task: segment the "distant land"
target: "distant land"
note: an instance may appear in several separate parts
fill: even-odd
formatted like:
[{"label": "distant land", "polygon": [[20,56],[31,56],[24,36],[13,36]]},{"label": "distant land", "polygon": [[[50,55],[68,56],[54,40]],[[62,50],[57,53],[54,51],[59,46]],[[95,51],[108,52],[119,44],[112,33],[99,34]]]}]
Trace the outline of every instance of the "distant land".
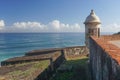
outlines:
[{"label": "distant land", "polygon": [[120,32],[116,32],[118,33],[114,33],[114,35],[119,34],[120,34]]}]

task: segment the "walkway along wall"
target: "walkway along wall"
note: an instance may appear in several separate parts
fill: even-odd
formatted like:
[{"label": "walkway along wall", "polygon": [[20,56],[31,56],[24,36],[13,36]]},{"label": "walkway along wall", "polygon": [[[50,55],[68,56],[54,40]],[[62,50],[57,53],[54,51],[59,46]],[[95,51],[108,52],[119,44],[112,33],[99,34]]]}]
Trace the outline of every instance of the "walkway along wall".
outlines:
[{"label": "walkway along wall", "polygon": [[[111,53],[112,51],[113,50],[113,52],[116,51],[114,49],[111,48],[115,46],[108,44],[106,44],[108,43],[104,41],[106,40],[102,38],[98,39],[97,37],[97,39],[93,37],[90,37],[89,41],[90,43],[90,48],[89,46],[90,54],[90,64],[91,76],[91,80],[120,80],[120,66],[118,60],[114,59],[116,58],[112,56],[112,55],[119,54],[119,53]],[[106,48],[102,46],[110,47],[108,48]],[[115,57],[118,58],[120,57],[118,56]],[[108,37],[107,39],[109,40]],[[105,46],[104,44],[105,42]]]}]

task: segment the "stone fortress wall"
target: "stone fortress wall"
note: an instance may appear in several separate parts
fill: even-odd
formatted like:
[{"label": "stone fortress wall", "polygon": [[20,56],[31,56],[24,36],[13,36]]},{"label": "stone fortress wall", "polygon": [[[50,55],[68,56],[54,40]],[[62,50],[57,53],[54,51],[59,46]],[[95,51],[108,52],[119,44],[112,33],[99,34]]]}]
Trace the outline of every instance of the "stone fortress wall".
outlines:
[{"label": "stone fortress wall", "polygon": [[110,35],[108,36],[102,36],[98,38],[96,37],[91,36],[89,40],[90,46],[89,48],[90,52],[90,64],[91,76],[92,74],[91,79],[92,80],[120,80],[120,75],[119,77],[120,73],[120,49],[116,46],[110,43],[110,41],[119,40],[120,40],[120,35]]},{"label": "stone fortress wall", "polygon": [[67,57],[71,56],[69,57],[76,56],[80,56],[88,54],[86,52],[86,47],[84,46],[75,46],[73,47],[59,48],[48,49],[38,50],[34,50],[26,53],[25,56],[19,57],[17,57],[11,58],[7,60],[1,62],[1,66],[12,64],[17,64],[15,63],[19,64],[18,63],[26,62],[37,61],[44,60],[48,59],[53,58],[53,60],[57,59],[59,56],[64,55],[62,56],[66,55]]},{"label": "stone fortress wall", "polygon": [[49,60],[50,62],[49,67],[48,65],[48,69],[47,67],[43,72],[38,75],[40,76],[37,76],[35,80],[48,80],[55,72],[58,67],[65,61],[65,57],[74,57],[78,56],[76,57],[80,56],[79,57],[84,55],[88,55],[86,53],[86,47],[84,46],[75,46],[75,47],[59,48],[52,49],[38,50],[34,50],[29,52],[24,55],[26,56],[18,57],[11,58],[2,62],[1,61],[1,66],[17,64],[35,61]]},{"label": "stone fortress wall", "polygon": [[120,75],[119,77],[120,69],[120,44],[118,46],[118,43],[120,43],[120,39],[120,35],[108,35],[100,36],[100,26],[101,22],[99,18],[92,9],[91,12],[86,18],[85,23],[84,21],[85,27],[85,38],[86,46],[88,47],[90,55],[89,60],[90,69],[91,75],[91,80],[120,80]]},{"label": "stone fortress wall", "polygon": [[70,57],[68,58],[74,57],[86,55],[88,55],[88,53],[90,53],[89,60],[89,68],[91,75],[91,79],[89,80],[120,80],[120,47],[117,46],[110,42],[113,41],[120,40],[120,35],[108,35],[100,36],[100,26],[101,22],[99,18],[92,9],[91,12],[89,16],[86,19],[84,23],[85,25],[85,42],[86,46],[79,46],[63,48],[48,49],[44,50],[34,50],[29,52],[24,55],[26,56],[12,58],[4,61],[1,64],[2,66],[11,64],[15,64],[34,61],[47,60],[45,59],[50,60],[50,64],[48,68],[50,69],[46,69],[45,72],[42,73],[42,78],[40,75],[36,80],[40,79],[41,80],[48,80],[46,76],[50,76],[53,75],[49,73],[52,73],[65,59],[65,57]]}]

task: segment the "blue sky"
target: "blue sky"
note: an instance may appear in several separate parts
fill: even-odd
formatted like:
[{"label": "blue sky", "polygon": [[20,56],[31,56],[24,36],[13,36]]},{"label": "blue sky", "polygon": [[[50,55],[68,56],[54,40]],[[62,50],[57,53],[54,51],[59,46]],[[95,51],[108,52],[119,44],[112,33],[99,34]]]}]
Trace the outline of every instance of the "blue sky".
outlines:
[{"label": "blue sky", "polygon": [[[3,32],[26,32],[24,31],[31,32],[84,32],[84,26],[83,21],[84,23],[85,19],[89,14],[91,9],[95,9],[94,10],[99,17],[102,22],[102,31],[107,32],[115,32],[120,31],[120,7],[119,2],[120,4],[120,0],[11,0],[0,0],[0,31]],[[109,27],[109,31],[108,29]]]}]

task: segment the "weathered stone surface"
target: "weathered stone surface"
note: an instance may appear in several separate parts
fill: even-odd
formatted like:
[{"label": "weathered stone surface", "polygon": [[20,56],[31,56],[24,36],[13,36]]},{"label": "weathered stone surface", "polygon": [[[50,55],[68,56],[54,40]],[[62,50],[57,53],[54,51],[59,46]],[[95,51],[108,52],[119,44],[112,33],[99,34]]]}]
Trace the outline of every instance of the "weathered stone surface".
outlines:
[{"label": "weathered stone surface", "polygon": [[7,60],[1,62],[1,66],[12,64],[16,64],[21,63],[35,61],[46,60],[50,60],[48,59],[53,58],[53,60],[56,60],[58,57],[59,55],[60,57],[61,53],[60,51],[55,51],[57,52],[54,52],[50,54],[44,54],[31,56],[27,56],[17,57],[11,58]]},{"label": "weathered stone surface", "polygon": [[102,36],[99,38],[94,37],[90,37],[89,41],[90,45],[89,49],[90,51],[90,68],[91,70],[92,80],[118,80],[120,79],[119,74],[120,76],[119,72],[120,74],[120,57],[119,59],[120,51],[119,53],[120,49],[120,48],[119,48],[116,46],[110,43],[109,41],[120,40],[120,35],[116,35],[112,36]]},{"label": "weathered stone surface", "polygon": [[81,55],[86,54],[86,47],[84,46],[79,46],[77,47],[72,47],[64,48],[64,53],[67,55]]},{"label": "weathered stone surface", "polygon": [[[74,57],[77,56],[75,57],[86,55],[86,47],[84,46],[77,46],[73,47],[69,47],[65,48],[60,49],[62,48],[55,49],[39,50],[30,51],[30,53],[27,53],[27,55],[20,57],[11,58],[2,62],[2,68],[0,68],[1,69],[7,67],[3,65],[7,65],[11,64],[12,67],[13,65],[12,69],[14,70],[14,65],[16,65],[20,63],[26,63],[30,62],[34,61],[33,62],[37,61],[46,60],[46,59],[50,61],[50,62],[49,66],[43,71],[38,73],[40,74],[36,74],[39,75],[35,77],[37,78],[33,80],[47,80],[51,77],[58,67],[62,64],[65,59],[65,55]],[[72,65],[68,66],[67,68],[64,66],[60,67],[62,68],[58,70],[61,71],[59,70],[64,71],[71,71],[72,69]],[[4,71],[6,70],[5,68]]]},{"label": "weathered stone surface", "polygon": [[57,56],[60,56],[62,53],[64,57],[64,55],[71,56],[72,55],[73,56],[77,56],[86,55],[86,47],[84,46],[76,46],[72,47],[60,48],[47,49],[43,50],[34,50],[29,52],[24,55],[26,56],[18,57],[11,58],[1,62],[1,66],[11,64],[21,63],[24,62],[37,61],[44,60],[48,59],[53,58],[53,60],[55,60],[59,57]]}]

